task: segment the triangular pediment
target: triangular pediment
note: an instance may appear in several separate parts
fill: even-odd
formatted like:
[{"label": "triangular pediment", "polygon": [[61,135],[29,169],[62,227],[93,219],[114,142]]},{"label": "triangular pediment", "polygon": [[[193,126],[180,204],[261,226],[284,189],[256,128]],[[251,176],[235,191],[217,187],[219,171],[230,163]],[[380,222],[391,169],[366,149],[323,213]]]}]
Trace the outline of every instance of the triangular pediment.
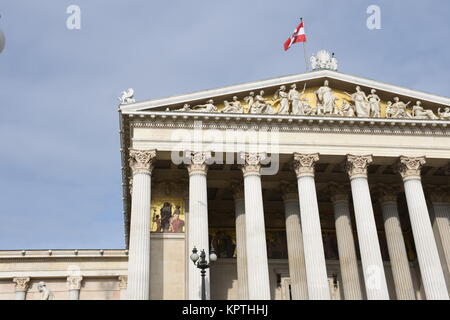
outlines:
[{"label": "triangular pediment", "polygon": [[[389,103],[395,104],[395,98],[407,105],[407,114],[412,114],[412,107],[420,100],[424,110],[431,110],[437,119],[450,120],[450,111],[448,115],[449,119],[445,117],[445,108],[450,108],[450,98],[413,90],[372,80],[327,70],[312,72],[241,84],[187,94],[121,105],[120,109],[124,113],[171,112],[185,112],[240,113],[255,113],[246,97],[258,95],[263,90],[263,99],[270,106],[270,110],[260,111],[267,114],[286,114],[283,108],[280,96],[277,92],[281,86],[285,87],[284,91],[288,94],[292,85],[296,84],[296,90],[301,93],[301,98],[311,109],[311,113],[317,115],[317,108],[323,107],[317,92],[323,86],[325,81],[332,92],[335,110],[331,111],[334,115],[349,116],[341,111],[348,107],[355,109],[357,103],[352,95],[357,91],[356,87],[359,86],[361,91],[368,97],[374,88],[379,99],[380,118],[387,117]],[[290,101],[288,115],[294,115],[292,101]],[[242,111],[233,110],[233,101],[237,102],[236,106],[240,106]],[[439,108],[444,117],[440,116],[438,112]],[[428,115],[430,119],[434,119],[432,115]]]}]

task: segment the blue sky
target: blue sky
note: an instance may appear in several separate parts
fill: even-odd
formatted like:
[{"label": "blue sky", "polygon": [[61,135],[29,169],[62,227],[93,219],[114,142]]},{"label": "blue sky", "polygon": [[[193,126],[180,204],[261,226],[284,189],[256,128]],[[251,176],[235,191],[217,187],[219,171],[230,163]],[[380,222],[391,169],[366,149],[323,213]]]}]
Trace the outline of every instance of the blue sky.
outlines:
[{"label": "blue sky", "polygon": [[[413,1],[316,0],[312,1],[216,1],[194,0],[189,1],[85,0],[2,0],[0,7],[0,28],[6,36],[6,48],[0,55],[0,93],[1,97],[0,138],[0,249],[77,248],[120,248],[124,246],[123,232],[117,98],[122,90],[133,86],[137,101],[304,72],[304,58],[301,44],[284,53],[282,46],[302,16],[305,20],[309,53],[325,48],[335,52],[339,61],[340,71],[449,97],[450,71],[450,4],[449,0]],[[81,30],[67,30],[66,25],[66,9],[71,3],[81,7]],[[367,7],[375,3],[381,7],[381,30],[370,30],[366,27]]]}]

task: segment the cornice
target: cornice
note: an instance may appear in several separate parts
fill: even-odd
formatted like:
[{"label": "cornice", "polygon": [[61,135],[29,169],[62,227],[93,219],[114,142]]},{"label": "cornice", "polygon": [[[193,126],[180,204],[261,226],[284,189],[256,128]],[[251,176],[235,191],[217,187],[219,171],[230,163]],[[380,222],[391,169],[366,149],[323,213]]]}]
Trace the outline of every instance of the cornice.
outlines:
[{"label": "cornice", "polygon": [[423,135],[450,136],[450,121],[446,120],[391,119],[381,118],[353,118],[322,116],[299,116],[236,114],[186,113],[160,112],[142,112],[125,114],[132,128],[143,128],[204,129],[215,129],[256,130],[260,129],[284,132],[312,132],[335,133],[384,134]]}]

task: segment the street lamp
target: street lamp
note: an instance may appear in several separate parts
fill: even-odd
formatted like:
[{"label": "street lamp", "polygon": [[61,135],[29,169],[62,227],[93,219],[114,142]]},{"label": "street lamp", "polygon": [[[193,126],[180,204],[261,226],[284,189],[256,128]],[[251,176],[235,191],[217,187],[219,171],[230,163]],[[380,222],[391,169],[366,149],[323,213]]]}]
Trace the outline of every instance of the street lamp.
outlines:
[{"label": "street lamp", "polygon": [[[201,252],[199,256],[198,251],[194,245],[194,247],[190,256],[190,258],[194,264],[198,267],[197,268],[201,269],[202,284],[201,291],[201,300],[206,300],[206,294],[205,279],[206,271],[210,266],[210,265],[206,259],[206,254],[204,250],[205,249],[201,250]],[[217,260],[217,256],[213,248],[212,247],[210,253],[209,257],[210,263],[215,261]]]}]

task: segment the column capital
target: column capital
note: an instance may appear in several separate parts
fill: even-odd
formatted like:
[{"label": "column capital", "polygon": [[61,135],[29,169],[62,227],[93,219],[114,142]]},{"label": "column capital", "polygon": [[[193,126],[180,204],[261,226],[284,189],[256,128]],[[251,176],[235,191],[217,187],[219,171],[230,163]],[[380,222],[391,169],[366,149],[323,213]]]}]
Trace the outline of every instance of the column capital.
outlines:
[{"label": "column capital", "polygon": [[293,201],[299,201],[298,187],[296,183],[285,181],[281,181],[280,184],[280,188],[282,192],[282,197],[284,202]]},{"label": "column capital", "polygon": [[314,176],[315,170],[315,164],[319,159],[319,153],[309,154],[294,153],[294,160],[293,164],[295,172],[298,178],[305,176]]},{"label": "column capital", "polygon": [[350,188],[348,184],[339,184],[335,182],[331,182],[328,186],[328,192],[330,196],[330,199],[333,204],[340,202],[348,202],[349,200],[349,192]]},{"label": "column capital", "polygon": [[397,164],[397,169],[404,181],[412,179],[420,180],[421,178],[421,169],[426,162],[425,157],[412,157],[400,156],[400,157]]},{"label": "column capital", "polygon": [[156,157],[156,150],[145,150],[129,149],[129,164],[131,168],[134,175],[140,173],[147,174],[151,175]]},{"label": "column capital", "polygon": [[80,290],[81,288],[82,276],[70,276],[68,277],[67,278],[67,286],[69,290]]},{"label": "column capital", "polygon": [[235,180],[231,182],[231,187],[233,194],[234,200],[245,200],[244,187],[243,181],[239,181]]},{"label": "column capital", "polygon": [[244,177],[248,175],[260,175],[261,163],[262,160],[263,162],[266,158],[266,154],[264,153],[251,152],[247,153],[248,152],[243,152],[241,153],[240,154],[240,158],[245,161],[244,162],[241,167]]},{"label": "column capital", "polygon": [[128,276],[124,275],[120,275],[119,277],[118,275],[119,284],[119,288],[121,289],[125,289],[127,288],[128,280]]},{"label": "column capital", "polygon": [[346,161],[345,168],[351,180],[357,178],[367,178],[367,173],[369,164],[373,162],[373,158],[372,155],[354,155],[348,154],[347,157]]},{"label": "column capital", "polygon": [[375,185],[373,189],[376,195],[376,197],[381,205],[391,203],[397,203],[397,197],[401,190],[400,186],[396,184],[392,185],[388,184],[379,183]]},{"label": "column capital", "polygon": [[426,193],[429,197],[433,205],[450,205],[450,193],[447,186],[437,185],[425,185],[424,188]]},{"label": "column capital", "polygon": [[13,277],[13,282],[16,283],[15,288],[16,291],[27,291],[29,285],[30,279],[30,277],[15,277],[14,279]]},{"label": "column capital", "polygon": [[187,151],[185,154],[188,160],[188,164],[187,167],[189,175],[198,174],[205,175],[207,174],[208,166],[209,162],[212,158],[211,152],[203,152]]}]

